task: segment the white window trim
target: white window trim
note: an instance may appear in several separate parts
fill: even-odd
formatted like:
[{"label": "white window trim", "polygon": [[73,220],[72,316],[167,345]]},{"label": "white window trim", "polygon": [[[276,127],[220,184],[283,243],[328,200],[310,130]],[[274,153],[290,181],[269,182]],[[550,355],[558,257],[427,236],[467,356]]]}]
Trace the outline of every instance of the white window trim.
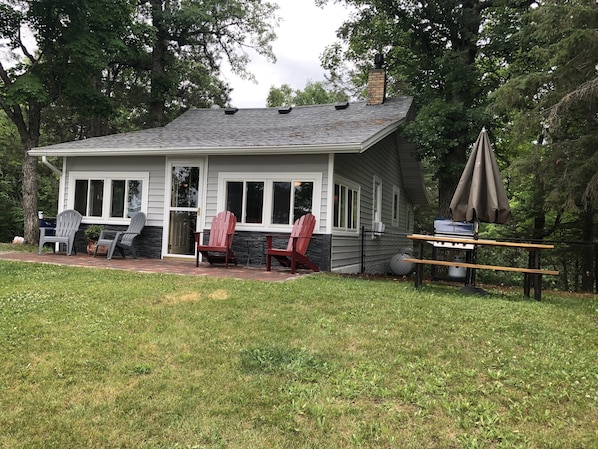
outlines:
[{"label": "white window trim", "polygon": [[[372,223],[377,222],[382,222],[382,207],[383,203],[382,199],[383,193],[383,188],[382,179],[377,176],[373,176],[372,193]],[[376,195],[376,190],[378,190],[378,195]]]},{"label": "white window trim", "polygon": [[334,176],[333,185],[332,196],[334,196],[334,187],[338,184],[357,192],[357,221],[355,229],[350,229],[339,227],[334,227],[334,205],[332,200],[330,211],[331,221],[334,235],[339,235],[358,236],[360,232],[361,191],[361,187],[360,185],[341,176],[336,175]]},{"label": "white window trim", "polygon": [[107,215],[110,208],[111,196],[108,190],[112,180],[140,180],[143,182],[141,211],[147,213],[149,192],[149,172],[108,172],[86,171],[74,171],[69,173],[67,209],[74,209],[75,193],[75,184],[77,180],[104,180],[104,195],[102,209],[104,215],[101,217],[92,217],[84,216],[81,223],[125,224],[129,224],[131,218],[117,218]]},{"label": "white window trim", "polygon": [[[400,221],[400,201],[401,203],[400,189],[397,185],[393,185],[392,208],[392,214],[391,218],[392,222],[392,226],[399,227]],[[395,198],[398,200],[395,202]]]},{"label": "white window trim", "polygon": [[321,214],[322,173],[302,172],[269,173],[261,172],[249,173],[245,172],[220,172],[218,176],[218,194],[217,205],[218,211],[223,211],[226,207],[226,186],[227,182],[264,182],[264,190],[263,223],[247,223],[237,222],[236,230],[265,231],[265,232],[274,231],[286,231],[292,229],[292,224],[275,224],[271,223],[271,212],[273,204],[273,182],[285,182],[302,181],[314,183],[313,194],[312,213],[319,222]]}]

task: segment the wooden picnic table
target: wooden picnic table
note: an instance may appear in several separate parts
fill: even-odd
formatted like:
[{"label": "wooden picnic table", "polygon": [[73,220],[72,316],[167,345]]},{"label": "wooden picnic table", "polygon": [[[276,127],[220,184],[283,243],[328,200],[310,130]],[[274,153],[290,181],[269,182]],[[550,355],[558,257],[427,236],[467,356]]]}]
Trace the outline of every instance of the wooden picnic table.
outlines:
[{"label": "wooden picnic table", "polygon": [[[535,300],[541,301],[541,291],[542,275],[558,275],[559,271],[540,269],[540,251],[544,249],[553,249],[554,245],[546,244],[519,242],[511,242],[492,240],[426,235],[414,234],[406,237],[418,243],[418,257],[407,258],[403,260],[417,265],[416,270],[415,284],[417,288],[421,287],[423,280],[423,265],[458,266],[474,270],[483,269],[524,273],[524,293],[526,297],[530,296],[531,287],[533,284]],[[503,247],[528,250],[528,267],[519,267],[479,264],[475,261],[471,262],[456,262],[424,258],[424,243],[433,243],[442,242],[445,249],[460,249],[466,246],[473,247],[474,254],[478,247]]]}]

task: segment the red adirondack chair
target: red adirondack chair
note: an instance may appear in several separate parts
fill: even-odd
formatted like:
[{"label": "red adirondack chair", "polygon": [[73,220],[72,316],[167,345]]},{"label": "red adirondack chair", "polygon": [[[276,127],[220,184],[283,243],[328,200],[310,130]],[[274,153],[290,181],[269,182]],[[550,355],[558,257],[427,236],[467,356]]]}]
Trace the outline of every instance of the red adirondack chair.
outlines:
[{"label": "red adirondack chair", "polygon": [[236,225],[236,217],[231,211],[219,212],[213,219],[210,230],[209,241],[207,245],[199,244],[200,233],[195,233],[195,238],[197,246],[196,266],[199,266],[199,254],[201,253],[206,260],[211,264],[216,263],[224,263],[227,269],[230,261],[237,265],[237,261],[232,248],[232,243]]},{"label": "red adirondack chair", "polygon": [[316,219],[313,214],[307,214],[295,221],[286,249],[278,249],[272,248],[273,236],[269,234],[266,238],[267,247],[266,254],[266,267],[267,271],[271,271],[271,257],[276,258],[281,265],[286,267],[290,266],[291,274],[295,273],[297,267],[308,268],[316,272],[320,271],[318,266],[309,259],[306,254],[316,223]]}]

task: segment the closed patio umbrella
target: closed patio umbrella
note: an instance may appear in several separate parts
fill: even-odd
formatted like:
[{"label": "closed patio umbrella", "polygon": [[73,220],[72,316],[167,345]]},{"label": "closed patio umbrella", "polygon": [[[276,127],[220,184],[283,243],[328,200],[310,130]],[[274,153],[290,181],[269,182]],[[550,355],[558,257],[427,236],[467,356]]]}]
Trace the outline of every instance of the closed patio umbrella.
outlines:
[{"label": "closed patio umbrella", "polygon": [[449,208],[451,219],[455,221],[462,221],[473,222],[476,227],[481,222],[504,224],[510,220],[511,214],[509,203],[487,132],[484,127],[479,134],[451,201]]},{"label": "closed patio umbrella", "polygon": [[[505,224],[510,220],[511,216],[510,206],[486,129],[482,128],[468,160],[449,206],[450,216],[453,221],[465,221],[474,223],[474,239],[478,237],[479,221],[490,223]],[[475,285],[475,270],[472,270],[471,277],[473,287],[465,286],[465,291],[473,291],[479,293],[483,293],[482,289],[477,289]],[[476,250],[472,254],[474,264],[476,257]]]}]

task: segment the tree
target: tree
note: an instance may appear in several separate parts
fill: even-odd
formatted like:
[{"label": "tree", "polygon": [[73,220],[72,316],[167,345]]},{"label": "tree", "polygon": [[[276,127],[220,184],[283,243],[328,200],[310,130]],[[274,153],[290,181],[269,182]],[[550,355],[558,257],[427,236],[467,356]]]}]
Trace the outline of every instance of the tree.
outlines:
[{"label": "tree", "polygon": [[151,49],[148,57],[140,58],[134,68],[148,71],[150,88],[148,106],[148,127],[163,126],[166,120],[165,114],[168,109],[174,110],[177,116],[181,109],[191,105],[195,106],[215,104],[222,106],[228,101],[229,88],[219,79],[222,61],[226,60],[233,72],[248,77],[252,77],[247,71],[248,56],[244,49],[250,48],[271,60],[275,60],[270,43],[275,37],[273,26],[278,22],[275,13],[277,6],[261,0],[232,0],[224,2],[217,0],[190,0],[186,1],[166,0],[149,0],[141,3],[140,16],[151,23]]},{"label": "tree", "polygon": [[[521,155],[519,178],[527,180],[527,184],[519,185],[517,191],[534,199],[534,219],[533,235],[540,239],[555,231],[564,232],[574,228],[584,242],[593,242],[595,238],[595,220],[598,203],[598,152],[594,144],[598,139],[598,79],[595,72],[598,59],[598,4],[592,0],[573,0],[566,2],[547,0],[531,11],[521,30],[517,57],[509,67],[510,79],[496,92],[494,109],[506,115],[505,122],[510,124],[513,143],[536,142],[528,153]],[[581,289],[591,291],[594,278],[592,245],[585,245],[581,253]],[[546,214],[554,216],[554,222],[547,225]]]},{"label": "tree", "polygon": [[348,95],[341,91],[330,88],[327,83],[321,81],[315,82],[308,81],[304,90],[293,90],[288,84],[284,84],[279,88],[271,86],[267,99],[267,107],[294,106],[300,106],[322,104],[326,104],[349,101]]},{"label": "tree", "polygon": [[21,151],[19,145],[19,140],[17,132],[14,126],[2,111],[0,111],[0,204],[2,204],[0,211],[0,241],[10,241],[14,236],[21,235],[20,229],[22,229],[21,192],[20,188],[21,182]]},{"label": "tree", "polygon": [[[113,53],[117,51],[124,45],[122,38],[126,33],[132,11],[127,1],[114,0],[62,1],[39,0],[35,1],[3,1],[0,5],[0,40],[3,46],[8,48],[16,59],[19,51],[25,59],[11,66],[0,61],[0,106],[16,127],[20,138],[23,155],[22,201],[24,221],[24,237],[27,242],[36,242],[38,237],[37,206],[37,158],[29,157],[27,152],[39,143],[42,120],[42,110],[60,97],[90,114],[104,113],[109,106],[104,96],[96,90],[91,88],[109,62]],[[24,38],[30,33],[30,39]]]},{"label": "tree", "polygon": [[294,91],[289,84],[283,84],[278,88],[271,86],[270,90],[267,97],[266,106],[269,107],[279,107],[283,106],[288,107],[294,105]]},{"label": "tree", "polygon": [[[352,79],[365,87],[367,74],[377,52],[385,55],[389,83],[388,94],[414,94],[417,113],[415,119],[405,130],[406,134],[420,146],[420,156],[430,163],[439,186],[439,214],[447,217],[449,204],[466,160],[467,151],[474,141],[483,125],[492,127],[492,117],[486,113],[488,94],[499,86],[514,45],[512,38],[522,14],[528,10],[533,1],[511,0],[496,1],[492,0],[434,0],[423,2],[412,0],[389,1],[385,0],[342,0],[355,8],[356,14],[339,29],[339,35],[348,45],[342,59],[354,62],[356,69]],[[327,67],[334,68],[340,61],[337,50],[328,53]]]},{"label": "tree", "polygon": [[137,127],[159,126],[181,110],[190,106],[224,105],[228,100],[228,87],[219,77],[220,62],[227,60],[234,72],[250,76],[246,70],[248,55],[242,50],[248,47],[273,58],[269,43],[275,37],[268,19],[275,21],[273,5],[257,0],[216,1],[132,0],[0,0],[0,45],[11,52],[13,60],[0,62],[0,105],[17,129],[22,147],[24,237],[28,243],[38,239],[37,207],[37,159],[28,156],[28,150],[39,145],[44,125],[48,131],[45,143],[95,136]]}]

